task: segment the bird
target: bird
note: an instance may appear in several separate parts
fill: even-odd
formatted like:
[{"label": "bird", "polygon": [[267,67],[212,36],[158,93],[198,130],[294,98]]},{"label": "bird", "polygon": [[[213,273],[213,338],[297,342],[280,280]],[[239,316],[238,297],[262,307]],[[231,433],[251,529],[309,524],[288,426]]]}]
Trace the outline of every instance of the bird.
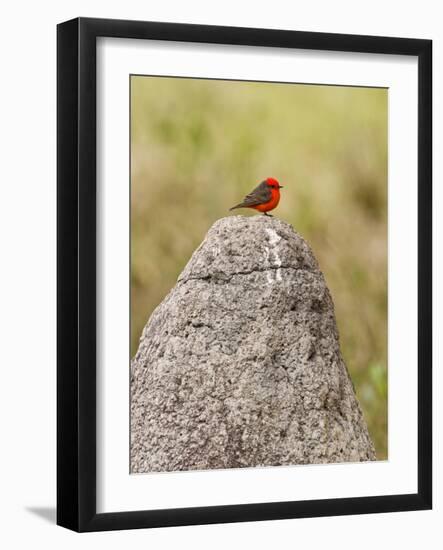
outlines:
[{"label": "bird", "polygon": [[276,208],[280,200],[280,189],[283,188],[275,178],[268,177],[247,195],[242,202],[229,209],[232,210],[239,208],[252,208],[261,212],[266,216],[273,216],[267,213],[275,208]]}]

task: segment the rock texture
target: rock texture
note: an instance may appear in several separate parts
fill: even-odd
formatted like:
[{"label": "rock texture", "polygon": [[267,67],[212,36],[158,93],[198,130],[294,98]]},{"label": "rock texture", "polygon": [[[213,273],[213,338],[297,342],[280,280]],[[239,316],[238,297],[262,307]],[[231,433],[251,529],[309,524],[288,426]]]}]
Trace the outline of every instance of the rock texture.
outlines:
[{"label": "rock texture", "polygon": [[375,452],[347,370],[341,355],[332,299],[313,253],[304,239],[288,224],[278,219],[258,215],[253,217],[235,216],[222,219],[214,224],[180,276],[176,285],[153,313],[143,332],[138,350],[131,364],[131,472],[171,471],[375,460]]}]

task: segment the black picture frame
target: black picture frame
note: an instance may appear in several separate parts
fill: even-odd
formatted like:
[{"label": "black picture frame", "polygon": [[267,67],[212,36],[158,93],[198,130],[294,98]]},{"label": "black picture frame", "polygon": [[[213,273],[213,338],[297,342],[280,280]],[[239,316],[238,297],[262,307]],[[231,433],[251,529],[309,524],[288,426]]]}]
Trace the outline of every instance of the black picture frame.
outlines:
[{"label": "black picture frame", "polygon": [[[78,532],[295,518],[431,509],[432,505],[432,184],[432,44],[430,40],[350,35],[152,22],[79,18],[59,24],[57,31],[57,176],[58,188],[57,211],[57,318],[57,524]],[[418,355],[418,490],[416,494],[234,505],[111,513],[96,513],[96,506],[96,251],[96,41],[98,37],[129,38],[219,44],[240,45],[416,56],[418,60]]]}]

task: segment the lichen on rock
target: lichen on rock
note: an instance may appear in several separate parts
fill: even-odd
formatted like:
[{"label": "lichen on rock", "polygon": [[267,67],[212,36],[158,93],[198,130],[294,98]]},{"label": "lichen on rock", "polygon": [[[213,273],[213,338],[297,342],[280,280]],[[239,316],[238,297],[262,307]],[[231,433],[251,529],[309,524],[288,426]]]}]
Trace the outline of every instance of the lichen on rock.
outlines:
[{"label": "lichen on rock", "polygon": [[138,350],[131,363],[131,473],[366,461],[377,458],[341,352],[332,299],[321,271],[309,245],[290,225],[276,218],[261,216],[231,216],[218,221],[213,225],[179,277],[176,285],[152,314],[144,329]]}]

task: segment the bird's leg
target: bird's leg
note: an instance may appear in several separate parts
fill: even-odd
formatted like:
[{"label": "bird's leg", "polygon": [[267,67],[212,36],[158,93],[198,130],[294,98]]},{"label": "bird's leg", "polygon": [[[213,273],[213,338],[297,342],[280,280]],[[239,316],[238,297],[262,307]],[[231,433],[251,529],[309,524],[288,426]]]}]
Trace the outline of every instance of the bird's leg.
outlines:
[{"label": "bird's leg", "polygon": [[266,212],[262,213],[266,216],[270,217],[274,217]]}]

